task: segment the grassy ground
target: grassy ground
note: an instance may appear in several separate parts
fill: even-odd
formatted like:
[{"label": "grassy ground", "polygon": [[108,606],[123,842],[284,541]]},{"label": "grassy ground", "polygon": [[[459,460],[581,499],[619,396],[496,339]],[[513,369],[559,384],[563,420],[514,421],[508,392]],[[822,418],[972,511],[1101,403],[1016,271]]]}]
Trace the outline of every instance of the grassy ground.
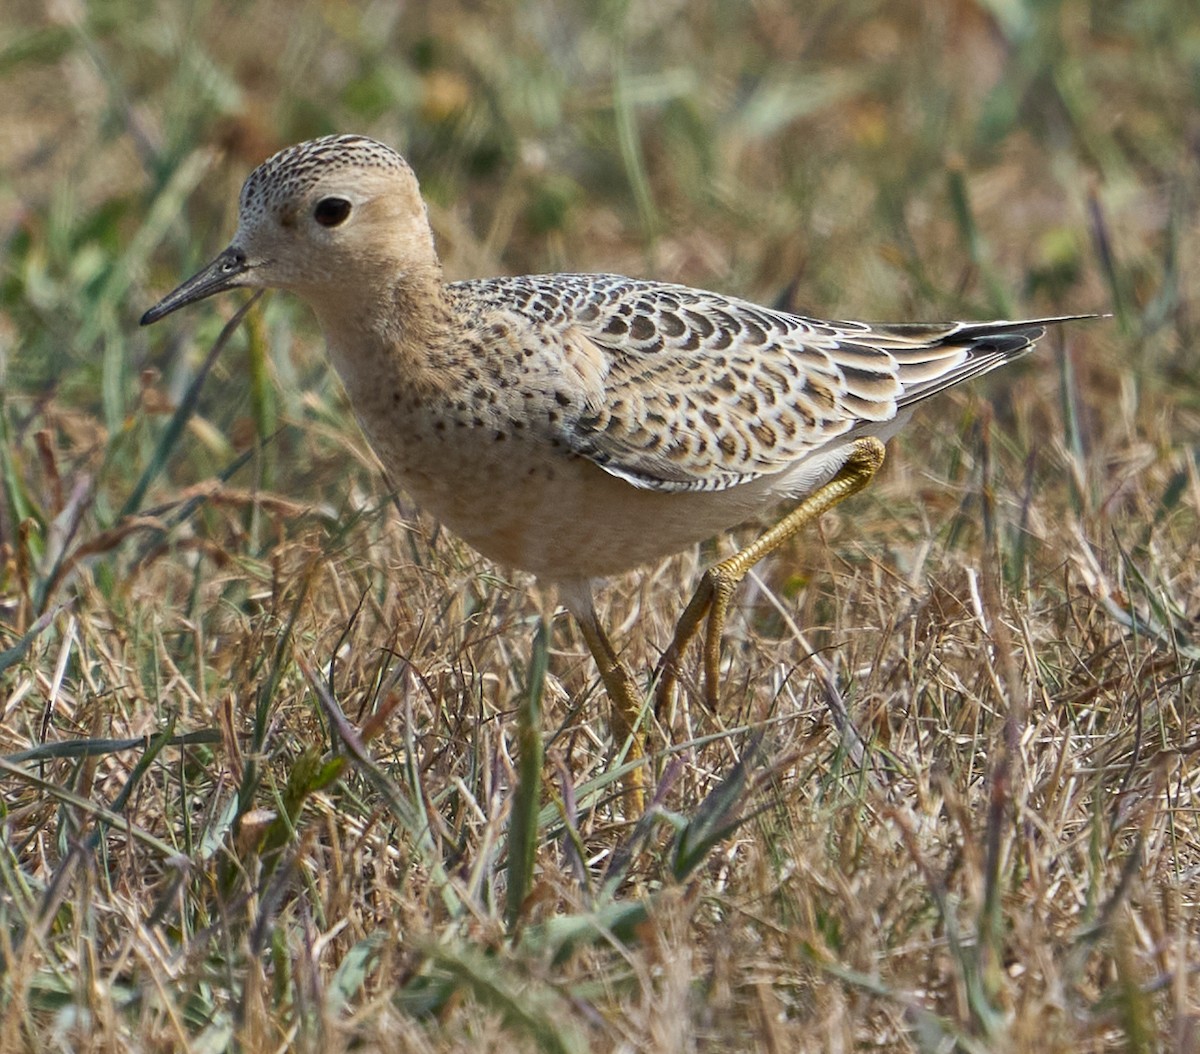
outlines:
[{"label": "grassy ground", "polygon": [[[1200,373],[1194,349],[1200,248],[1200,17],[1185,0],[610,3],[227,4],[12,2],[0,13],[0,246],[0,1050],[825,1051],[1189,1051],[1200,1049],[1200,832],[1195,732],[1200,603]],[[301,306],[271,296],[208,362],[237,296],[139,331],[139,312],[226,243],[241,178],[273,148],[331,130],[367,131],[403,149],[422,178],[450,274],[612,269],[687,282],[831,316],[897,319],[1108,311],[1110,320],[1071,327],[1030,360],[928,406],[893,448],[881,480],[757,571],[731,619],[722,712],[707,714],[689,668],[679,709],[656,735],[660,800],[643,819],[622,814],[594,667],[565,617],[543,639],[531,582],[487,564],[385,489]],[[607,589],[602,608],[639,676],[648,675],[700,566],[688,553]],[[542,766],[527,766],[536,699],[547,748]]]}]

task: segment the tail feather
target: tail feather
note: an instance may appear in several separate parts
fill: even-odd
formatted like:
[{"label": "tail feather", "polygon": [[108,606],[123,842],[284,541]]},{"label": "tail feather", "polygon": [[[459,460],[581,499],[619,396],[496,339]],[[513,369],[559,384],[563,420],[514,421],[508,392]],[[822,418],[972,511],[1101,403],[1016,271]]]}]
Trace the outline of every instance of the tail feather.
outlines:
[{"label": "tail feather", "polygon": [[1048,327],[1072,321],[1100,317],[1096,315],[1075,315],[1027,320],[948,324],[939,334],[933,327],[916,324],[882,325],[874,328],[895,338],[912,342],[907,349],[888,348],[900,365],[899,375],[905,391],[897,401],[897,409],[913,405],[965,380],[981,375],[1027,353],[1046,332]]}]

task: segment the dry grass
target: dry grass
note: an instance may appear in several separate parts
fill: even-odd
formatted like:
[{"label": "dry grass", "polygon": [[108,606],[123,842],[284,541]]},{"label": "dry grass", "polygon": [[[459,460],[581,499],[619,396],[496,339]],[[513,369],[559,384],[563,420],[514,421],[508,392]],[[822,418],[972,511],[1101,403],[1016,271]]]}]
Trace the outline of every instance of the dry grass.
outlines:
[{"label": "dry grass", "polygon": [[[1190,1051],[1200,1049],[1200,855],[1195,748],[1200,577],[1200,384],[1193,347],[1200,228],[1195,21],[1173,0],[1038,4],[613,3],[569,11],[520,3],[159,5],[10,3],[0,19],[6,122],[0,133],[0,388],[0,1050],[825,1051]],[[280,296],[253,310],[209,367],[229,301],[140,333],[139,310],[224,244],[239,180],[270,148],[331,129],[370,131],[404,149],[423,178],[450,271],[456,275],[566,267],[652,274],[832,314],[898,318],[1109,310],[1114,320],[1072,327],[1034,359],[929,407],[894,447],[882,480],[758,571],[730,624],[722,712],[709,715],[687,677],[678,709],[655,734],[661,799],[644,819],[621,815],[594,668],[565,618],[543,639],[529,581],[486,564],[384,489],[302,309]],[[696,553],[611,585],[602,601],[635,669],[648,674],[697,573]],[[532,775],[528,733],[530,685],[540,685],[545,761]],[[513,812],[532,834],[532,871],[508,847]]]}]

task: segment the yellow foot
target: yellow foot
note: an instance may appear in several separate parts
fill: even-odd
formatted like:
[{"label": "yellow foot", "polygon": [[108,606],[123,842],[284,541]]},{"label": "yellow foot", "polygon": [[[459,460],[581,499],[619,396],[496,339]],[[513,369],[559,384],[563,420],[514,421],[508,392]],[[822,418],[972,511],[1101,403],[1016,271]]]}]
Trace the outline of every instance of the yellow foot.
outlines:
[{"label": "yellow foot", "polygon": [[795,534],[805,525],[868,484],[884,461],[884,445],[875,436],[855,440],[846,460],[832,478],[805,498],[772,527],[743,549],[706,570],[695,593],[678,621],[672,641],[664,653],[657,670],[656,714],[666,713],[679,673],[679,660],[707,618],[707,625],[703,650],[704,694],[706,705],[715,710],[718,703],[720,675],[720,645],[730,601],[735,590],[751,567]]},{"label": "yellow foot", "polygon": [[609,726],[617,751],[627,745],[624,761],[635,765],[622,779],[626,818],[637,819],[646,809],[645,733],[644,724],[646,703],[632,675],[617,655],[610,640],[596,617],[590,586],[583,582],[560,585],[560,596],[574,617],[595,660],[610,702]]}]

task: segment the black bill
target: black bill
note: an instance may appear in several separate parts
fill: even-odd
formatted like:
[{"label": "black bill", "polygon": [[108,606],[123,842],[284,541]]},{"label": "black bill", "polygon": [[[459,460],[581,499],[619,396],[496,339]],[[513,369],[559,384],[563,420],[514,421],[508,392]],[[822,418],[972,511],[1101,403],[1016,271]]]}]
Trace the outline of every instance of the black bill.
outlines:
[{"label": "black bill", "polygon": [[242,249],[231,247],[225,250],[208,265],[165,297],[143,315],[139,323],[144,326],[156,322],[179,308],[224,291],[245,285],[241,278],[251,268]]}]

